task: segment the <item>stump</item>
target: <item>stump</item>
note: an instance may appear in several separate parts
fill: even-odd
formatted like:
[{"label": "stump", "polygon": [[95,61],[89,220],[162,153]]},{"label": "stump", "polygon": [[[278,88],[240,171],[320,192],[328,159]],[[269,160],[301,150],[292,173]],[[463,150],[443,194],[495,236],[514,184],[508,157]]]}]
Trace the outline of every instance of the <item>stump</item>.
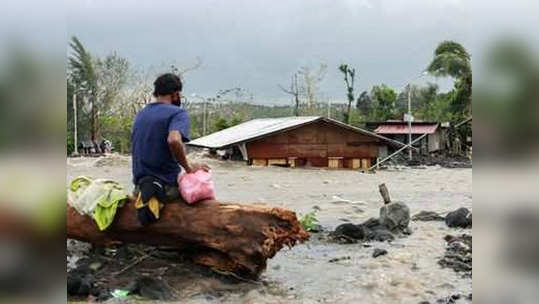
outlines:
[{"label": "stump", "polygon": [[95,244],[108,246],[124,243],[141,243],[157,246],[173,246],[181,250],[196,263],[202,264],[223,272],[230,272],[245,278],[257,278],[266,267],[266,260],[271,258],[285,245],[290,247],[309,238],[309,234],[301,227],[294,212],[289,210],[260,205],[251,205],[229,204],[211,200],[203,201],[194,205],[188,205],[183,202],[166,204],[160,213],[160,219],[156,222],[144,227],[137,220],[134,199],[131,198],[123,207],[118,209],[114,222],[104,231],[100,231],[91,217],[80,214],[68,204],[66,213],[67,237]]},{"label": "stump", "polygon": [[382,197],[384,201],[384,204],[388,204],[391,203],[391,198],[390,200],[389,192],[385,184],[385,183],[379,185],[379,190]]}]

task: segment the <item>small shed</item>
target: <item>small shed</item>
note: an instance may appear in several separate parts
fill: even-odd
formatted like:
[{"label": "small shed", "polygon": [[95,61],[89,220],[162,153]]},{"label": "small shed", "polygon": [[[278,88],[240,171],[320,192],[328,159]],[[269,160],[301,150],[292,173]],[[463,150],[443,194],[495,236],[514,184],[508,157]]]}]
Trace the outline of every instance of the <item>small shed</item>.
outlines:
[{"label": "small shed", "polygon": [[414,140],[422,135],[427,134],[424,138],[414,145],[414,147],[419,147],[421,151],[431,153],[440,151],[445,149],[446,132],[444,131],[446,124],[441,124],[437,122],[411,122],[411,130],[410,129],[408,123],[409,122],[397,120],[396,121],[372,122],[367,123],[367,127],[377,134],[384,136],[403,143],[408,143],[408,138],[410,131],[412,135],[412,140]]},{"label": "small shed", "polygon": [[403,144],[372,132],[345,124],[335,120],[316,116],[269,118],[252,120],[191,141],[188,145],[194,147],[203,147],[212,150],[226,150],[230,153],[238,155],[250,165],[261,166],[277,165],[295,167],[308,166],[337,168],[366,169],[376,162],[377,158],[387,156],[387,146],[400,147],[404,146]]}]

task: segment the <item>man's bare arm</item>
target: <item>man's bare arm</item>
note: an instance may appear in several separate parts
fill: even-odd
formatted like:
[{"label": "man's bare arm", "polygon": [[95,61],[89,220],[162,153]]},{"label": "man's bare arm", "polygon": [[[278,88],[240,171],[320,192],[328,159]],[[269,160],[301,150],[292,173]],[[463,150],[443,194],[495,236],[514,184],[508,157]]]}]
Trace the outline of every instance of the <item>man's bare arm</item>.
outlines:
[{"label": "man's bare arm", "polygon": [[184,146],[180,132],[175,130],[171,131],[170,130],[167,140],[168,145],[170,150],[175,158],[184,169],[188,173],[192,172],[192,168],[189,165],[186,155],[185,146]]},{"label": "man's bare arm", "polygon": [[210,169],[209,165],[194,163],[190,164],[187,160],[185,148],[180,132],[174,130],[170,131],[167,139],[168,144],[171,151],[175,158],[184,169],[185,169],[186,173],[190,173],[196,171],[200,169],[202,170],[209,171]]}]

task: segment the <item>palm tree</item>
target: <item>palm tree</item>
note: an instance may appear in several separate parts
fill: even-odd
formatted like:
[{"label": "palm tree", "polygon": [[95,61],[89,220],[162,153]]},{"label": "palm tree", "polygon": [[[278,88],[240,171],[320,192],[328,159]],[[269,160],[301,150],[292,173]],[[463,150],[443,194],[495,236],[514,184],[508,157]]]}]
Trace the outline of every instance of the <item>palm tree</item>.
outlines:
[{"label": "palm tree", "polygon": [[96,105],[97,101],[97,75],[95,67],[95,62],[90,54],[84,47],[77,37],[73,36],[70,43],[71,53],[68,59],[68,75],[73,83],[81,94],[88,96],[91,108],[90,122],[91,128],[90,132],[91,140],[95,142],[97,135],[97,109]]},{"label": "palm tree", "polygon": [[465,48],[459,43],[452,41],[442,41],[437,47],[434,52],[434,58],[426,70],[432,75],[438,77],[451,77],[455,79],[455,91],[451,103],[452,109],[458,118],[470,115],[471,111],[472,78],[471,57]]}]

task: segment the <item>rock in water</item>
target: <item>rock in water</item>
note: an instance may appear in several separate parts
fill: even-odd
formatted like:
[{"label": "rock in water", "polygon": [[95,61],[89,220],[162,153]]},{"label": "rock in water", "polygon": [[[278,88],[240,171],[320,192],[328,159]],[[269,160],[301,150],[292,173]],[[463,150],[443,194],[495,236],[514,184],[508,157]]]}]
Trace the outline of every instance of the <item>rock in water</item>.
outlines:
[{"label": "rock in water", "polygon": [[343,236],[358,240],[364,239],[366,235],[364,229],[359,225],[355,225],[351,223],[346,223],[338,226],[335,230],[333,234],[337,237],[339,236]]},{"label": "rock in water", "polygon": [[392,231],[401,230],[401,231],[407,228],[410,220],[410,213],[409,209],[405,203],[399,202],[394,202],[385,205],[380,208],[380,223],[385,226]]},{"label": "rock in water", "polygon": [[444,239],[447,243],[446,247],[446,251],[443,258],[438,261],[438,264],[444,268],[451,268],[456,272],[462,274],[462,277],[472,277],[472,235],[462,234],[461,236],[457,236],[447,235]]},{"label": "rock in water", "polygon": [[445,219],[445,223],[446,223],[448,227],[455,228],[459,227],[460,228],[471,228],[472,226],[472,215],[470,211],[466,208],[459,208],[458,210],[448,213]]},{"label": "rock in water", "polygon": [[67,294],[71,296],[88,296],[93,288],[93,277],[89,274],[80,273],[76,271],[71,272],[73,273],[68,273],[67,278]]},{"label": "rock in water", "polygon": [[172,299],[173,295],[172,289],[163,281],[158,279],[147,276],[141,276],[134,281],[129,284],[125,289],[131,293],[135,293],[145,298],[152,300],[168,300]]},{"label": "rock in water", "polygon": [[381,224],[380,220],[375,218],[370,218],[370,219],[359,225],[358,226],[362,227],[365,233],[366,240],[371,241],[379,241],[381,242],[394,240],[394,235],[388,230],[387,226]]},{"label": "rock in water", "polygon": [[384,228],[382,229],[378,229],[370,230],[366,236],[367,240],[372,241],[380,241],[378,242],[393,241],[396,237],[388,230]]},{"label": "rock in water", "polygon": [[149,299],[160,300],[170,300],[173,296],[172,290],[170,288],[164,281],[155,279],[150,277],[141,277],[138,281],[139,293],[141,296]]},{"label": "rock in water", "polygon": [[356,225],[351,223],[347,223],[339,225],[331,234],[334,238],[344,240],[349,242],[362,241],[378,241],[382,242],[387,241],[391,241],[395,239],[395,236],[390,232],[386,226],[381,224],[379,220],[374,218],[372,218],[361,224]]},{"label": "rock in water", "polygon": [[372,257],[375,258],[379,257],[380,256],[385,255],[389,252],[387,250],[383,249],[375,248]]},{"label": "rock in water", "polygon": [[323,226],[322,226],[318,224],[313,224],[313,225],[310,230],[309,232],[314,233],[318,233],[323,231],[324,230]]},{"label": "rock in water", "polygon": [[362,226],[365,233],[366,240],[371,241],[383,242],[388,241],[393,241],[396,237],[388,230],[387,226],[383,225],[382,224],[379,219],[375,218],[370,218],[363,223],[357,226]]},{"label": "rock in water", "polygon": [[421,212],[415,215],[411,218],[413,222],[414,221],[443,221],[446,219],[437,213],[432,211],[421,211]]},{"label": "rock in water", "polygon": [[383,227],[379,219],[375,218],[371,218],[362,223],[361,225],[369,229],[378,229],[382,227]]}]

